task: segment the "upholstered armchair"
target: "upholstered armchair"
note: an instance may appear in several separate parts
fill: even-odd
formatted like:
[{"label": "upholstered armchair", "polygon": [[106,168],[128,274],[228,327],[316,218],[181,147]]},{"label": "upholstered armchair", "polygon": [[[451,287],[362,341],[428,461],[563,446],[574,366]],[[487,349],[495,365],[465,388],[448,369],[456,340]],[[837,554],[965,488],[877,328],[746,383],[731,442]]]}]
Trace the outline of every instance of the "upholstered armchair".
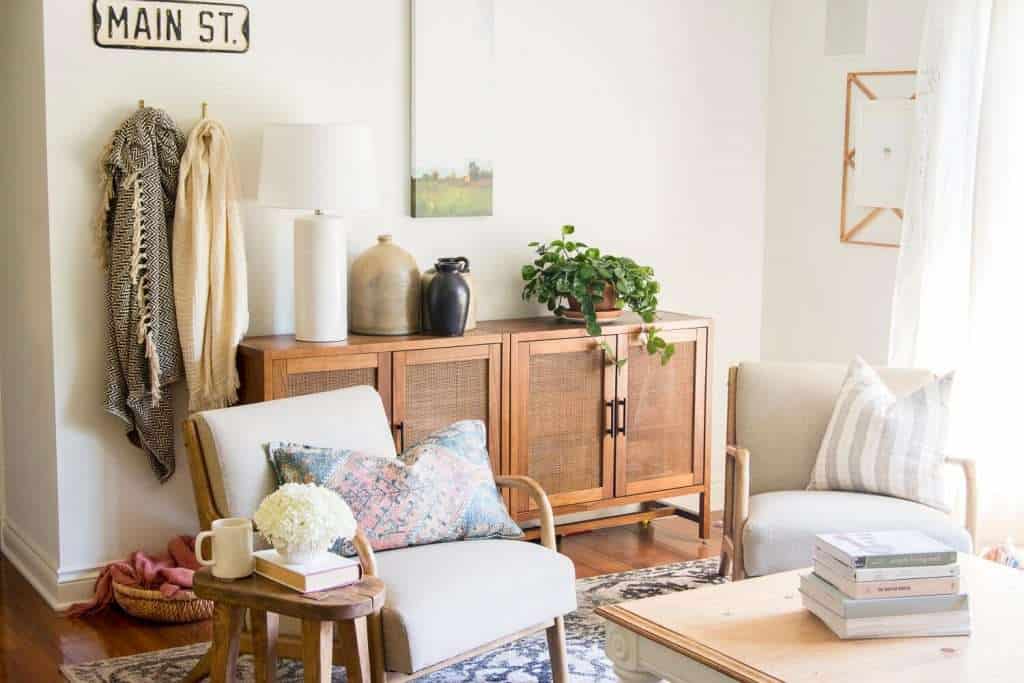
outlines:
[{"label": "upholstered armchair", "polygon": [[[810,566],[815,534],[873,530],[911,529],[921,531],[964,553],[972,551],[976,522],[976,488],[973,461],[947,457],[949,466],[962,469],[966,490],[963,502],[965,518],[961,524],[937,509],[900,498],[842,491],[811,491],[805,490],[847,369],[844,365],[813,363],[764,363],[745,363],[729,370],[726,477],[721,574],[735,580]],[[921,370],[880,368],[879,375],[896,395],[907,394],[935,378],[932,373]]]},{"label": "upholstered armchair", "polygon": [[[381,577],[388,592],[383,610],[359,623],[355,641],[335,639],[334,663],[341,665],[354,661],[348,649],[358,648],[369,661],[369,678],[375,683],[410,680],[545,629],[555,682],[568,682],[563,615],[576,608],[575,573],[571,561],[556,551],[553,516],[546,494],[535,481],[525,477],[499,477],[498,486],[518,489],[531,496],[540,511],[541,544],[504,540],[477,540],[411,547],[375,553],[361,535],[355,540],[366,574]],[[380,396],[370,387],[358,387],[198,413],[185,423],[185,437],[200,525],[206,530],[215,518],[252,515],[262,498],[274,490],[276,484],[262,446],[269,441],[282,440],[353,449],[383,457],[397,456]],[[298,625],[281,616],[278,652],[283,657],[302,658]],[[251,638],[243,634],[242,649],[251,648]],[[348,680],[364,680],[350,671]]]}]

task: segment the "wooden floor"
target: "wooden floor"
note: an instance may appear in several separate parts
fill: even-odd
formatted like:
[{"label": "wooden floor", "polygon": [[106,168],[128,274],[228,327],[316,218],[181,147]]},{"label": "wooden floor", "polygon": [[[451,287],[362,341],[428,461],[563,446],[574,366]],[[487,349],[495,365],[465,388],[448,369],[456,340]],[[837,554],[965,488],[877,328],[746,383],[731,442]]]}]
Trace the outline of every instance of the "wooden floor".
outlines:
[{"label": "wooden floor", "polygon": [[[184,645],[211,639],[209,623],[175,626],[157,626],[135,620],[116,610],[85,620],[69,620],[56,615],[5,558],[0,558],[0,680],[11,683],[60,681],[58,666],[64,663],[79,663]],[[579,578],[683,561],[717,556],[720,550],[721,531],[716,524],[711,540],[704,544],[696,536],[696,524],[679,518],[666,518],[652,522],[648,529],[633,525],[565,537],[561,550],[574,561]]]}]

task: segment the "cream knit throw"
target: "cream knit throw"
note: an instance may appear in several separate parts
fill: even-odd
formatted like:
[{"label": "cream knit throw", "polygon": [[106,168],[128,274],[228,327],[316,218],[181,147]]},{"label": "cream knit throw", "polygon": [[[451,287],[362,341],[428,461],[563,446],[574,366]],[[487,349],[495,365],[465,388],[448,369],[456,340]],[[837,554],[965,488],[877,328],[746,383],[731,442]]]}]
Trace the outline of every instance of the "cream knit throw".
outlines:
[{"label": "cream knit throw", "polygon": [[238,201],[238,186],[227,133],[221,123],[205,118],[191,132],[181,161],[173,235],[174,298],[182,353],[189,394],[189,408],[193,411],[225,407],[236,402],[239,383],[236,365],[237,346],[247,330],[249,320],[244,235]]}]

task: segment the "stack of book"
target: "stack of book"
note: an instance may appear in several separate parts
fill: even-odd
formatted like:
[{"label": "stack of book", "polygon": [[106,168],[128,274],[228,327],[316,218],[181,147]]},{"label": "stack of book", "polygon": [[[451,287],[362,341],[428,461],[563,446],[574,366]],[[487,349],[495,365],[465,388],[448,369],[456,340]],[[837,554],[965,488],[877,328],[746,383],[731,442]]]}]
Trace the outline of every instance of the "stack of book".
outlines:
[{"label": "stack of book", "polygon": [[358,582],[362,577],[362,569],[358,558],[346,558],[327,552],[305,565],[287,564],[275,549],[254,552],[254,569],[255,573],[302,593],[322,591],[347,585]]},{"label": "stack of book", "polygon": [[888,531],[817,535],[814,552],[814,572],[801,577],[800,591],[804,605],[842,639],[967,635],[971,632],[968,593],[962,584],[956,551],[923,534],[911,531]]}]

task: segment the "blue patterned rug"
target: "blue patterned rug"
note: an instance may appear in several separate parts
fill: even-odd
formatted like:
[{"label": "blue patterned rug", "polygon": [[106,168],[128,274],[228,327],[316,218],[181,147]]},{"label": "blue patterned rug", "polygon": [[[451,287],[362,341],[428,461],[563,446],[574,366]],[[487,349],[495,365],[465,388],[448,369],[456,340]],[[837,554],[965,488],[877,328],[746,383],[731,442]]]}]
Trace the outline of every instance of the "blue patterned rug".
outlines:
[{"label": "blue patterned rug", "polygon": [[[589,683],[618,683],[604,652],[604,623],[592,612],[599,606],[697,588],[724,581],[717,576],[718,559],[707,559],[577,580],[578,609],[566,617],[567,645],[570,671],[573,681]],[[543,633],[516,642],[460,663],[421,679],[424,683],[489,682],[539,683],[551,680],[546,640]],[[62,672],[71,683],[156,683],[181,681],[208,647],[208,642],[194,645],[61,668]],[[279,660],[278,681],[290,683],[302,681],[302,664],[293,660]],[[252,661],[249,655],[239,659],[239,672],[243,681],[252,681]],[[346,679],[344,668],[335,667],[331,683],[344,683]]]}]

